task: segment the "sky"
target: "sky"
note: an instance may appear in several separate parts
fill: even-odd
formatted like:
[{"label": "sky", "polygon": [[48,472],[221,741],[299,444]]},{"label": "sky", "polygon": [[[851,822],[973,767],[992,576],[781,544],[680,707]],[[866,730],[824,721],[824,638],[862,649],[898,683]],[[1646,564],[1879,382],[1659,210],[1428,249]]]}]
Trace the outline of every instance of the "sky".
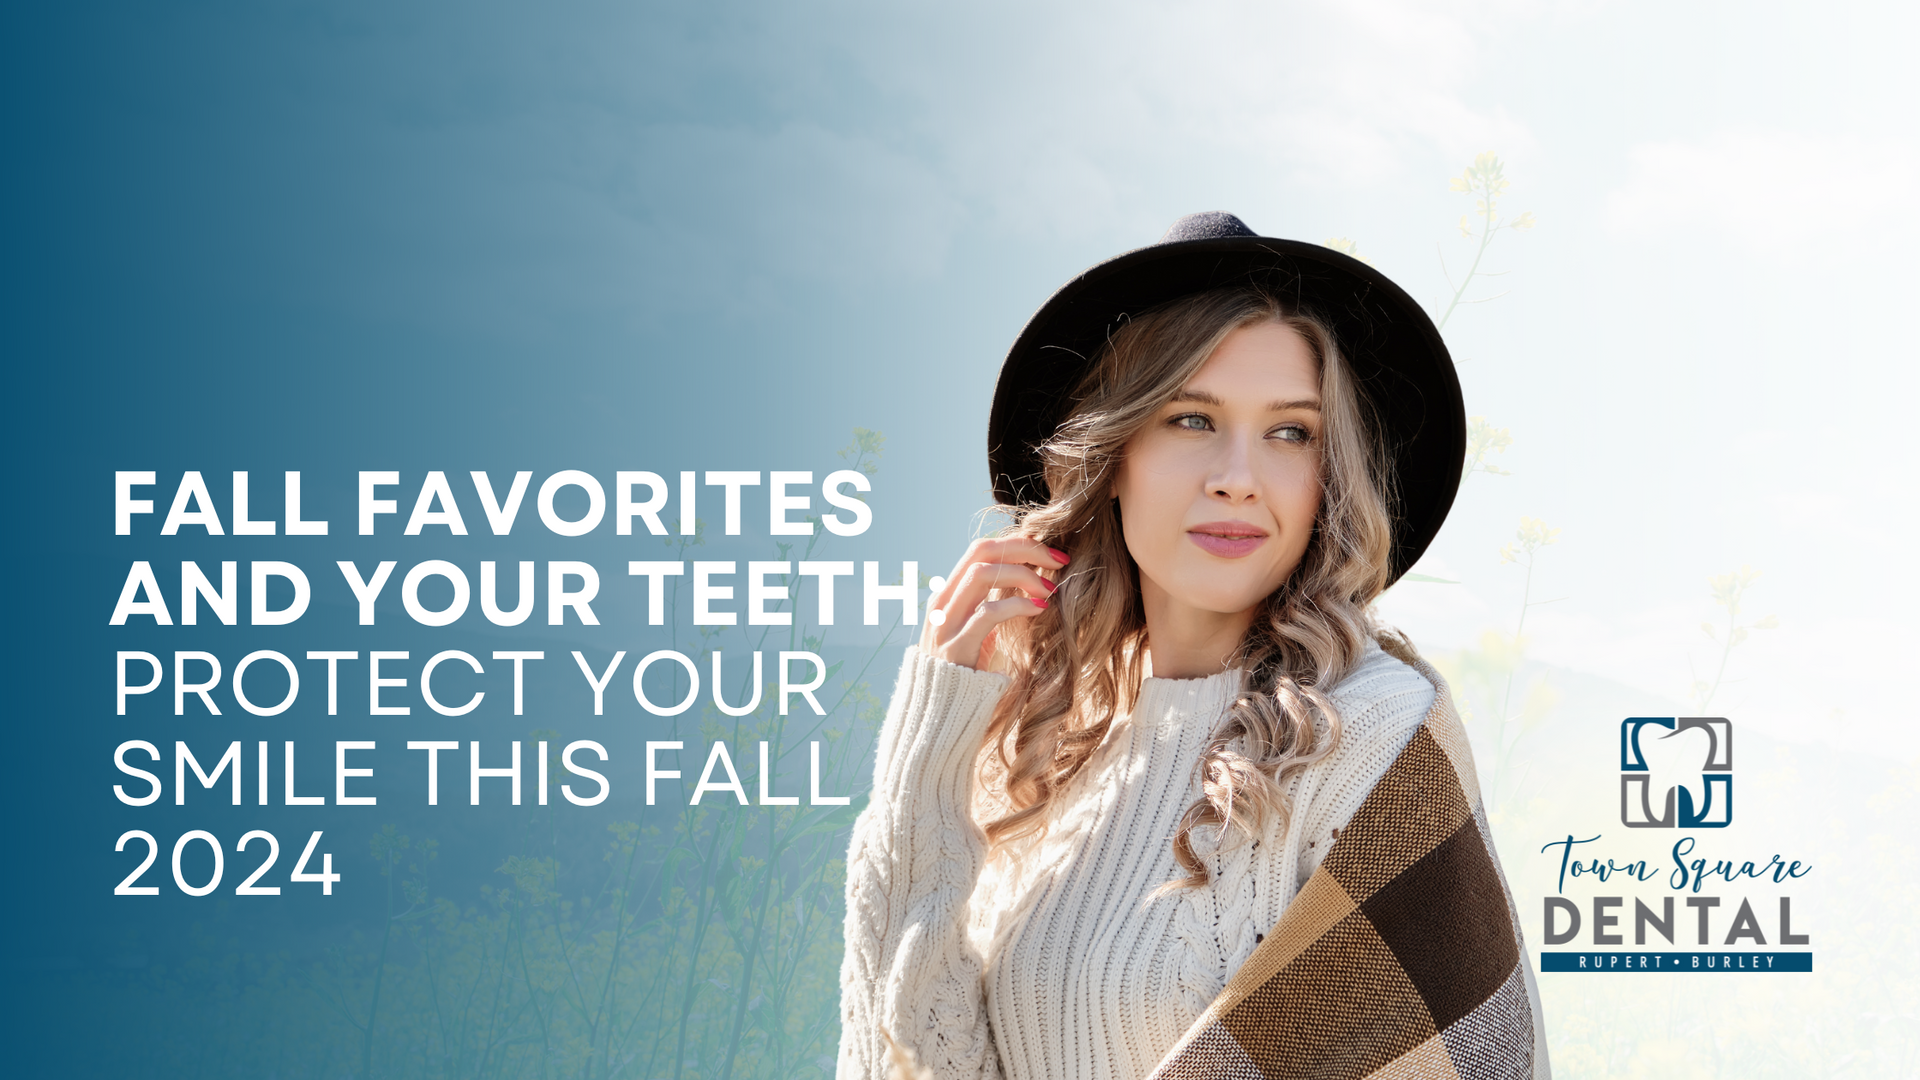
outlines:
[{"label": "sky", "polygon": [[[1029,314],[1077,271],[1155,239],[1181,214],[1225,209],[1264,234],[1351,246],[1440,315],[1474,260],[1473,198],[1449,186],[1480,154],[1497,154],[1506,178],[1498,234],[1444,326],[1471,413],[1511,438],[1467,483],[1418,573],[1380,604],[1428,655],[1461,663],[1523,627],[1528,676],[1568,687],[1557,720],[1605,749],[1623,713],[1685,716],[1695,680],[1720,681],[1706,712],[1825,755],[1821,782],[1920,755],[1920,718],[1903,688],[1917,632],[1913,301],[1920,234],[1919,15],[1912,5],[1595,0],[1003,3],[228,2],[46,5],[16,14],[1,75],[10,118],[7,449],[19,477],[5,542],[19,572],[6,651],[23,759],[56,762],[0,794],[16,807],[84,807],[22,841],[56,860],[96,849],[106,768],[94,722],[104,622],[134,547],[111,536],[109,471],[306,471],[314,504],[345,522],[355,469],[532,471],[833,470],[857,427],[884,433],[871,530],[838,556],[948,567],[986,519],[985,417],[999,363]],[[1745,569],[1744,641],[1731,650],[1710,581]],[[489,558],[553,558],[551,537],[496,543]],[[407,556],[471,559],[472,548],[423,537]],[[624,540],[581,539],[579,558],[624,558]],[[1526,521],[1552,544],[1503,562]],[[582,632],[528,627],[524,636],[573,649]],[[393,556],[344,536],[326,558]],[[62,907],[57,889],[20,902]]]},{"label": "sky", "polygon": [[838,449],[856,425],[888,434],[882,520],[931,567],[954,558],[986,502],[980,429],[998,361],[1026,315],[1077,269],[1153,239],[1181,213],[1225,208],[1274,236],[1346,240],[1439,311],[1472,256],[1455,223],[1474,207],[1446,183],[1484,150],[1499,154],[1510,182],[1500,213],[1532,212],[1537,228],[1500,234],[1447,329],[1473,413],[1512,433],[1500,475],[1475,475],[1423,571],[1463,584],[1398,590],[1384,610],[1431,647],[1458,647],[1517,621],[1520,573],[1496,557],[1524,514],[1564,531],[1538,562],[1528,638],[1530,656],[1679,700],[1714,656],[1708,577],[1758,567],[1749,603],[1780,622],[1736,651],[1724,706],[1796,737],[1889,739],[1913,753],[1909,708],[1886,676],[1914,645],[1912,576],[1900,569],[1911,527],[1913,349],[1901,318],[1915,282],[1914,14],[1898,5],[1510,3],[969,5],[217,4],[36,14],[40,60],[15,72],[31,154],[12,184],[28,214],[24,309],[48,318],[37,376],[58,388],[70,363],[111,374],[83,398],[55,391],[56,403],[181,459],[245,444],[262,467],[348,441],[368,452],[432,447],[597,467],[618,451],[687,468],[758,468],[776,448]]},{"label": "sky", "polygon": [[[1530,213],[1534,228],[1499,232],[1445,327],[1472,412],[1513,440],[1471,478],[1419,572],[1459,584],[1403,583],[1381,608],[1431,653],[1469,648],[1522,626],[1532,661],[1627,687],[1654,709],[1686,709],[1693,682],[1719,670],[1726,627],[1708,581],[1751,567],[1743,621],[1774,620],[1730,651],[1712,707],[1783,738],[1911,757],[1920,744],[1896,671],[1916,645],[1911,549],[1915,350],[1906,326],[1916,234],[1915,16],[1902,7],[1492,2],[1022,5],[216,4],[41,11],[24,28],[35,48],[10,70],[23,155],[8,181],[18,224],[19,421],[8,430],[51,523],[105,513],[82,479],[109,468],[503,469],[831,469],[857,426],[886,434],[865,556],[947,566],[985,519],[984,414],[1000,359],[1028,314],[1077,270],[1153,239],[1181,213],[1228,209],[1270,235],[1348,243],[1441,314],[1475,252],[1458,223],[1476,207],[1448,183],[1486,151],[1504,163],[1501,221]],[[109,552],[96,532],[47,527],[19,534],[37,557]],[[1525,565],[1500,560],[1526,517],[1560,532]],[[92,625],[51,591],[52,619]]]}]

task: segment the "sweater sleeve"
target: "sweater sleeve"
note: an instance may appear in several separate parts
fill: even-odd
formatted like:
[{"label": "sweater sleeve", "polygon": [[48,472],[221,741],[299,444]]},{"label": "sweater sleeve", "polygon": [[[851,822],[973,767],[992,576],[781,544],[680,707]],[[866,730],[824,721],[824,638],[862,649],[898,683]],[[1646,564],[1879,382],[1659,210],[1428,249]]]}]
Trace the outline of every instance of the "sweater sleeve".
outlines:
[{"label": "sweater sleeve", "polygon": [[879,737],[871,800],[855,822],[847,862],[845,950],[841,974],[841,1033],[837,1080],[885,1080],[896,1072],[890,1044],[908,1052],[931,1080],[974,1080],[999,1077],[999,1064],[987,1023],[981,958],[968,939],[968,901],[979,879],[986,852],[985,837],[970,813],[975,760],[995,705],[1007,685],[1006,677],[958,666],[909,648]]}]

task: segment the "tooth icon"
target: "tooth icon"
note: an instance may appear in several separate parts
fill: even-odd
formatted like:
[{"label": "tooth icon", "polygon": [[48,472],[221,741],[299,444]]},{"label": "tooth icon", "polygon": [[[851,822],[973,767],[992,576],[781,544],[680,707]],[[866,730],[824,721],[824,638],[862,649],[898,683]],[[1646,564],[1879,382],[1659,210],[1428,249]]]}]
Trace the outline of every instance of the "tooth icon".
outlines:
[{"label": "tooth icon", "polygon": [[[1631,718],[1622,724],[1621,816],[1623,824],[1637,828],[1699,828],[1724,827],[1732,821],[1732,727],[1726,718]],[[1665,731],[1646,731],[1653,726]]]}]

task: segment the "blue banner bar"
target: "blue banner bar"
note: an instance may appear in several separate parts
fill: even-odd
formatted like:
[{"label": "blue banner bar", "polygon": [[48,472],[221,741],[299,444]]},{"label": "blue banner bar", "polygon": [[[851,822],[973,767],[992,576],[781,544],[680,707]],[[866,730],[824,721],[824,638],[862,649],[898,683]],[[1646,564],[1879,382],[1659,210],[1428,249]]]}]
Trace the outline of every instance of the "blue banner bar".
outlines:
[{"label": "blue banner bar", "polygon": [[1540,971],[1545,972],[1571,972],[1620,971],[1646,972],[1667,971],[1762,972],[1812,972],[1812,952],[1653,952],[1637,951],[1618,951],[1542,952]]}]

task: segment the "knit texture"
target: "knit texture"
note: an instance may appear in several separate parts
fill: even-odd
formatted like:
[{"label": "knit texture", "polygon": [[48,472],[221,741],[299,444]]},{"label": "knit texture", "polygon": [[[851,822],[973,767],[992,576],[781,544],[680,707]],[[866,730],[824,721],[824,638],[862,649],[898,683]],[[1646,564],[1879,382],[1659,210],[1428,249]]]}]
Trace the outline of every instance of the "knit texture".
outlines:
[{"label": "knit texture", "polygon": [[1382,643],[1436,686],[1435,703],[1412,738],[1379,780],[1277,924],[1156,1070],[1150,1080],[1307,1080],[1551,1080],[1540,1007],[1526,944],[1483,812],[1471,750],[1443,680],[1402,641]]},{"label": "knit texture", "polygon": [[1345,728],[1334,752],[1289,782],[1293,813],[1251,842],[1195,835],[1212,877],[1206,886],[1154,896],[1160,885],[1183,876],[1170,850],[1180,817],[1200,792],[1195,770],[1204,747],[1241,688],[1239,671],[1195,680],[1146,679],[1131,716],[1117,718],[1099,750],[1075,780],[1043,839],[987,864],[984,835],[975,822],[990,806],[993,793],[973,791],[975,756],[1006,679],[908,651],[877,751],[873,799],[856,824],[849,859],[839,1080],[879,1080],[890,1073],[889,1038],[936,1080],[1004,1076],[1010,1080],[1147,1077],[1258,946],[1425,716],[1434,700],[1434,684],[1371,642],[1357,667],[1331,693]]}]

